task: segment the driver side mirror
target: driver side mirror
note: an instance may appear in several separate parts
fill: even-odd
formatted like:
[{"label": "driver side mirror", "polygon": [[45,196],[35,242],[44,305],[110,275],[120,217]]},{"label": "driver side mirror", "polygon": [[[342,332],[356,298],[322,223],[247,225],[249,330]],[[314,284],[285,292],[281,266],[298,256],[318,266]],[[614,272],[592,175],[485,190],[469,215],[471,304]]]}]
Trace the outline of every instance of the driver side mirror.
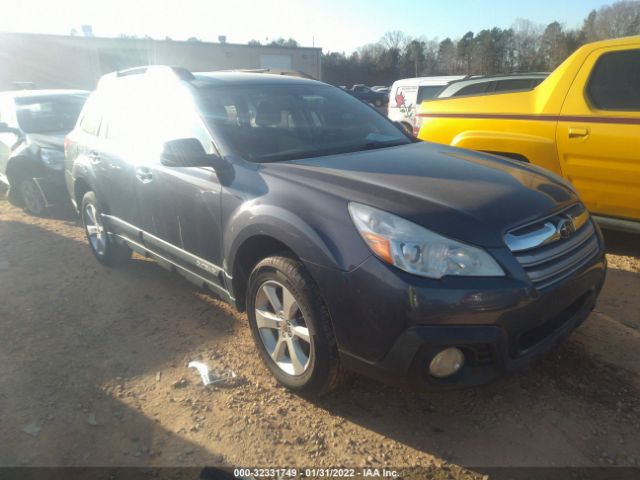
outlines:
[{"label": "driver side mirror", "polygon": [[199,140],[195,138],[185,138],[168,141],[164,144],[160,159],[161,164],[168,167],[211,167],[215,168],[218,164],[219,157],[212,154],[207,154]]}]

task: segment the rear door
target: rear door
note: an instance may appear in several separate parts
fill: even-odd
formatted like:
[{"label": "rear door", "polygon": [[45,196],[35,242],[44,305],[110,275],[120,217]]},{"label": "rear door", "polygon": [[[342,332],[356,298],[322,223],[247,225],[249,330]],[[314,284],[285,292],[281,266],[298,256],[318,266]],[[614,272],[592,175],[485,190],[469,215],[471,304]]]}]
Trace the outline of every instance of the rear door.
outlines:
[{"label": "rear door", "polygon": [[132,76],[130,79],[121,80],[105,107],[105,112],[99,132],[99,140],[95,148],[89,154],[100,179],[101,190],[100,194],[107,203],[109,214],[129,226],[121,224],[122,228],[127,230],[128,235],[136,235],[135,227],[139,228],[143,225],[139,202],[136,196],[136,176],[141,164],[144,164],[149,153],[147,147],[147,132],[149,121],[144,102],[141,100],[142,88],[138,78]]},{"label": "rear door", "polygon": [[588,209],[598,215],[640,220],[640,48],[632,49],[624,48],[601,50],[594,52],[586,59],[571,87],[562,108],[557,130],[557,144],[559,157],[564,175],[577,189]]}]

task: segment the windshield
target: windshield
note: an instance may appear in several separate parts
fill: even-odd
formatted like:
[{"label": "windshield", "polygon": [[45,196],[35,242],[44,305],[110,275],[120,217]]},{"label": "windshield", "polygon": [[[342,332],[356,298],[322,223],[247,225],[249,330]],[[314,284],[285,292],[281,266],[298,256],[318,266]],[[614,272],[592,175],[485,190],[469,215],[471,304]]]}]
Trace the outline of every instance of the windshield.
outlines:
[{"label": "windshield", "polygon": [[79,93],[77,94],[44,96],[16,98],[16,115],[19,127],[26,133],[66,132],[73,129],[81,109],[88,95]]},{"label": "windshield", "polygon": [[271,162],[388,147],[411,143],[410,139],[392,123],[364,103],[339,89],[324,85],[251,85],[231,87],[204,87],[200,89],[199,102],[202,115],[211,128],[222,140],[246,159],[255,162]]}]

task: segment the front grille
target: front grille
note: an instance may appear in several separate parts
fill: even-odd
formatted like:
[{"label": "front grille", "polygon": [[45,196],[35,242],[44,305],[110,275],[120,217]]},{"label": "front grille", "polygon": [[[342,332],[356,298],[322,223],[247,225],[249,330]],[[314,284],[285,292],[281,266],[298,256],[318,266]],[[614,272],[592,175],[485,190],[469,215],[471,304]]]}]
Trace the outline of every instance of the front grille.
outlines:
[{"label": "front grille", "polygon": [[[521,265],[536,288],[543,289],[550,287],[568,277],[585,265],[599,252],[600,247],[594,226],[586,210],[582,205],[578,204],[564,211],[552,216],[511,231],[505,236],[505,240],[515,257]],[[569,235],[562,235],[560,231],[563,226],[567,227],[566,222],[569,222]]]}]

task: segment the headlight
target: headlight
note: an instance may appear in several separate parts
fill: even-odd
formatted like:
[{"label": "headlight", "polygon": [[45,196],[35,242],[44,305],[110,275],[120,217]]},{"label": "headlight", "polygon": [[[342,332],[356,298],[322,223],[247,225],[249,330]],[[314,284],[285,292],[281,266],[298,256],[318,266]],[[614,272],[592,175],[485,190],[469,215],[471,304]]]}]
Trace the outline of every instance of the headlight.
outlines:
[{"label": "headlight", "polygon": [[58,150],[47,148],[40,148],[40,157],[43,163],[48,167],[55,170],[62,170],[64,167],[64,161],[65,157],[63,152]]},{"label": "headlight", "polygon": [[447,238],[392,214],[364,205],[351,202],[348,207],[352,219],[361,236],[374,254],[384,261],[410,273],[430,278],[438,279],[447,275],[470,276],[504,276],[504,272],[491,255],[482,249]]}]

